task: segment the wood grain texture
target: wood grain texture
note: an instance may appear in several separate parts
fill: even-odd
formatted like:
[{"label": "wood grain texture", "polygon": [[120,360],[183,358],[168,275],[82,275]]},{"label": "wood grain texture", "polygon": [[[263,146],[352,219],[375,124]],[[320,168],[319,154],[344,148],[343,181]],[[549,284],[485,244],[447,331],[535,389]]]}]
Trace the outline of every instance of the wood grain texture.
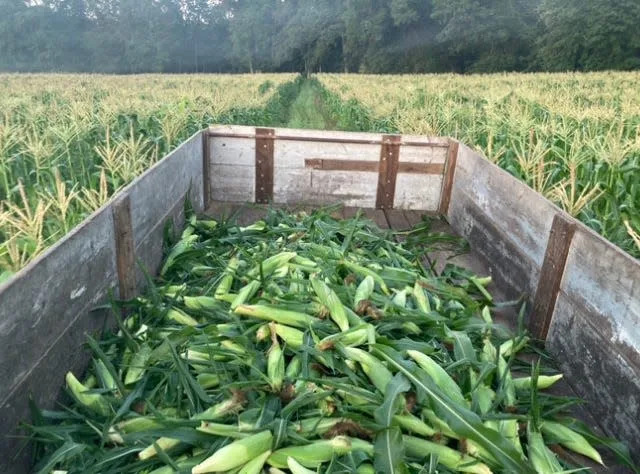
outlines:
[{"label": "wood grain texture", "polygon": [[569,251],[576,228],[574,220],[562,213],[558,213],[554,218],[550,232],[544,259],[529,321],[529,328],[534,337],[545,341],[552,320],[559,291]]},{"label": "wood grain texture", "polygon": [[210,173],[211,159],[210,152],[211,154],[210,139],[208,130],[204,130],[202,133],[203,151],[203,165],[202,163],[203,171],[202,179],[203,185],[203,209],[207,209],[209,207],[211,199],[211,178]]},{"label": "wood grain texture", "polygon": [[445,167],[445,172],[442,187],[439,209],[440,214],[447,215],[450,203],[454,179],[455,171],[457,166],[458,148],[459,146],[457,141],[451,140],[449,144],[447,159]]},{"label": "wood grain texture", "polygon": [[256,128],[255,165],[255,202],[264,204],[273,201],[274,175],[274,130],[266,128]]},{"label": "wood grain texture", "polygon": [[[305,167],[318,170],[325,170],[330,171],[334,170],[341,171],[358,171],[379,172],[380,163],[363,160],[345,160],[317,158],[307,158],[305,161]],[[398,166],[398,173],[413,174],[423,174],[440,175],[444,173],[444,168],[443,164],[437,163],[415,163],[411,162],[407,163],[400,162]]]},{"label": "wood grain texture", "polygon": [[136,267],[133,228],[132,223],[130,198],[128,194],[124,194],[115,201],[113,207],[113,215],[117,270],[118,274],[119,298],[123,300],[128,300],[136,297]]},{"label": "wood grain texture", "polygon": [[400,143],[403,137],[396,135],[387,135],[383,137],[383,141],[380,152],[378,183],[376,201],[376,208],[381,209],[389,209],[393,208],[395,193],[396,182],[399,166]]}]

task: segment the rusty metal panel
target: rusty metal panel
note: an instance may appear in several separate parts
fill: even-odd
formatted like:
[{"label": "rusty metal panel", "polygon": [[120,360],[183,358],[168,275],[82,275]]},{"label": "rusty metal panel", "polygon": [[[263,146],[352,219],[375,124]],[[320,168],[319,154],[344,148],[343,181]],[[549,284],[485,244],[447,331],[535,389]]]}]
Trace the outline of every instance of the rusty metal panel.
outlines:
[{"label": "rusty metal panel", "polygon": [[273,201],[274,171],[274,137],[275,133],[273,129],[263,128],[256,128],[255,143],[255,148],[256,152],[255,157],[255,203],[268,203]]},{"label": "rusty metal panel", "polygon": [[376,202],[376,208],[381,209],[389,209],[393,208],[395,193],[396,182],[399,166],[400,143],[403,137],[397,135],[386,135],[383,138],[380,154],[378,184]]}]

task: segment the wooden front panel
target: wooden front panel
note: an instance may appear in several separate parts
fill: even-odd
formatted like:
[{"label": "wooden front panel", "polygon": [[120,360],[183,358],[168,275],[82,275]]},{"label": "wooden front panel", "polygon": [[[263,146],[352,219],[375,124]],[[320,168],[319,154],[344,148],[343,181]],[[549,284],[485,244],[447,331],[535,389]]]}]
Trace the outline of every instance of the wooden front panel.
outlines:
[{"label": "wooden front panel", "polygon": [[[235,202],[260,202],[321,204],[342,203],[346,206],[361,207],[381,207],[380,195],[388,195],[384,207],[436,212],[439,204],[443,176],[446,166],[448,143],[446,139],[433,139],[421,137],[393,137],[397,145],[386,144],[383,135],[345,132],[328,132],[304,130],[275,129],[273,138],[264,135],[263,130],[250,127],[229,126],[211,128],[209,141],[211,194],[213,200]],[[258,175],[265,161],[261,150],[256,150],[256,136],[260,137],[259,146],[272,145],[266,150],[273,153],[273,182],[266,181]],[[392,167],[382,169],[381,154],[392,150],[396,159],[392,161]],[[258,192],[265,184],[273,187],[269,200]]]}]

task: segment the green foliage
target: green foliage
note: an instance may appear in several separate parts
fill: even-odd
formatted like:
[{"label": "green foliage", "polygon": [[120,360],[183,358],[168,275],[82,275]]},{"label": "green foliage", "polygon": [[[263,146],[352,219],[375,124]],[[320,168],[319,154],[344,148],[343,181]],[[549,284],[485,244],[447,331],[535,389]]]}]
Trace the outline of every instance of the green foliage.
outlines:
[{"label": "green foliage", "polygon": [[588,70],[640,68],[640,40],[635,28],[640,21],[640,4],[635,0],[382,0],[153,0],[53,0],[44,2],[0,1],[0,70],[23,71],[83,71],[128,73],[151,72],[296,71],[306,74],[319,71],[370,72],[481,72],[521,70]]}]

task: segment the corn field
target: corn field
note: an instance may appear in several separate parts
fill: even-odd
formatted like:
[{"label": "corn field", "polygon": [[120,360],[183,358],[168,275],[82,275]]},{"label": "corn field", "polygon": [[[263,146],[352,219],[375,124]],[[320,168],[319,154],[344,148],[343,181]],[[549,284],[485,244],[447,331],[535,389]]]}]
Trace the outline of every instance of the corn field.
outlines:
[{"label": "corn field", "polygon": [[62,75],[0,75],[0,280],[18,270],[103,204],[118,190],[193,133],[211,123],[231,121],[246,121],[242,114],[262,109],[278,86],[293,79],[293,75],[201,75],[187,76],[153,75],[131,76]]},{"label": "corn field", "polygon": [[640,257],[640,73],[607,72],[588,74],[513,74],[464,76],[452,75],[391,75],[385,76],[330,74],[318,76],[324,87],[344,101],[347,108],[354,104],[365,107],[379,128],[410,134],[452,136],[477,149],[491,160],[517,177],[596,231],[634,256]]}]

